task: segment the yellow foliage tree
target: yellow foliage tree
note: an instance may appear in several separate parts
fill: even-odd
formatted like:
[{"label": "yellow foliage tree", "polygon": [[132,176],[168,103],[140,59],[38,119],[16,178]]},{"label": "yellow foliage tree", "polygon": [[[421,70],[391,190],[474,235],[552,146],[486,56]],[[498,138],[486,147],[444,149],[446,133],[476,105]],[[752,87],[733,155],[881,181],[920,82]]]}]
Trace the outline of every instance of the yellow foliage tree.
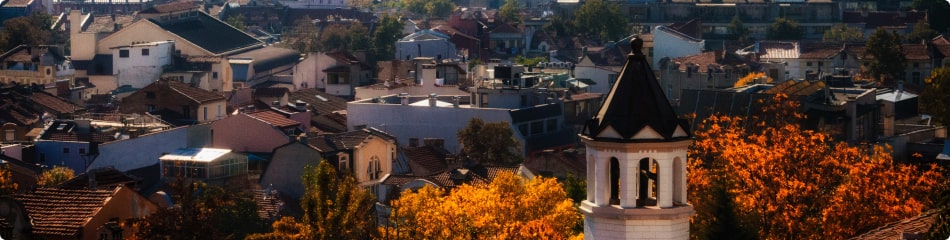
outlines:
[{"label": "yellow foliage tree", "polygon": [[921,167],[894,163],[888,146],[862,145],[854,146],[832,140],[827,134],[803,129],[799,123],[803,115],[795,112],[799,105],[784,95],[777,95],[761,116],[752,118],[716,116],[706,119],[696,133],[696,140],[690,151],[690,172],[688,179],[691,200],[697,212],[693,219],[691,235],[697,239],[745,238],[741,234],[746,233],[745,237],[767,239],[839,239],[848,238],[893,221],[919,214],[933,205],[934,193],[940,192],[944,178],[939,167],[934,165]]},{"label": "yellow foliage tree", "polygon": [[10,170],[5,167],[0,167],[0,195],[9,195],[15,193],[18,189],[18,185],[13,179]]},{"label": "yellow foliage tree", "polygon": [[766,83],[772,83],[773,79],[770,77],[766,76],[764,72],[752,72],[741,78],[737,80],[735,84],[734,85],[736,88],[744,86],[755,83],[756,78],[757,79],[764,79]]},{"label": "yellow foliage tree", "polygon": [[52,187],[64,182],[68,180],[73,178],[75,174],[73,170],[67,167],[58,166],[51,169],[44,171],[40,177],[37,184],[41,186],[48,187]]},{"label": "yellow foliage tree", "polygon": [[497,177],[487,186],[463,185],[446,194],[442,189],[426,186],[415,192],[406,192],[398,199],[393,202],[388,226],[381,228],[383,238],[406,239],[566,239],[576,234],[573,229],[581,217],[561,185],[554,178],[542,178],[526,181],[515,175],[506,173]]}]

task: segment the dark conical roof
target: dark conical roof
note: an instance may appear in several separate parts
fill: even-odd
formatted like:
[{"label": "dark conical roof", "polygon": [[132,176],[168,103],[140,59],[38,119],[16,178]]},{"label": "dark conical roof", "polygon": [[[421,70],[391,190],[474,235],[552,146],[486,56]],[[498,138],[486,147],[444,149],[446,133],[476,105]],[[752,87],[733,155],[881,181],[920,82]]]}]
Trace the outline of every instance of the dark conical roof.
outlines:
[{"label": "dark conical roof", "polygon": [[627,56],[627,60],[615,84],[608,94],[598,113],[593,119],[589,120],[582,135],[598,140],[627,142],[664,141],[677,140],[691,137],[688,126],[685,122],[679,119],[668,101],[642,51],[643,40],[636,38],[631,41],[632,52]]}]

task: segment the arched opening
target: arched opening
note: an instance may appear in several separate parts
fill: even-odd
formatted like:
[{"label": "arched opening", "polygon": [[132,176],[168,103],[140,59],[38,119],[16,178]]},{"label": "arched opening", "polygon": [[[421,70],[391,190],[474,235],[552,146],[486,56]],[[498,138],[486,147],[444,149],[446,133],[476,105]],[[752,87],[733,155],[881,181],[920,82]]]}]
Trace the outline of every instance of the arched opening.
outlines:
[{"label": "arched opening", "polygon": [[610,159],[609,166],[610,171],[609,174],[609,188],[610,193],[609,204],[612,205],[620,205],[620,198],[619,194],[620,188],[620,173],[619,160],[613,157]]},{"label": "arched opening", "polygon": [[654,161],[648,158],[644,158],[639,161],[638,168],[638,184],[639,182],[638,191],[638,198],[636,202],[636,207],[651,206],[657,206],[657,182],[658,178],[657,174],[658,164]]},{"label": "arched opening", "polygon": [[676,157],[673,162],[672,176],[673,178],[673,205],[686,205],[686,189],[685,176],[686,170],[685,165],[682,158]]}]

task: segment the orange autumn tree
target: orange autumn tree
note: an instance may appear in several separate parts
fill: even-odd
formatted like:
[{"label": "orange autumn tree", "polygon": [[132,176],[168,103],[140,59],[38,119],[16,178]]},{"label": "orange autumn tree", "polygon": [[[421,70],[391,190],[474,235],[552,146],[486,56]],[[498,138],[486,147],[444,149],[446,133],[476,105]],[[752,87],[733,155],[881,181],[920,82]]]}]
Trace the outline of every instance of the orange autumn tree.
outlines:
[{"label": "orange autumn tree", "polygon": [[463,185],[446,194],[442,189],[426,186],[414,192],[406,192],[398,199],[393,201],[388,225],[381,229],[382,238],[403,239],[565,239],[576,234],[572,229],[581,218],[580,213],[573,207],[573,203],[561,186],[554,178],[542,178],[526,181],[514,174],[502,173],[486,186]]},{"label": "orange autumn tree", "polygon": [[917,215],[933,206],[933,194],[942,188],[943,177],[938,166],[918,166],[895,163],[891,157],[889,147],[866,145],[853,146],[832,140],[827,134],[803,129],[799,123],[804,116],[796,112],[799,103],[779,93],[763,110],[763,114],[752,118],[721,116],[713,116],[703,121],[695,134],[695,142],[690,152],[688,181],[691,201],[697,211],[692,220],[692,239],[746,238],[777,239],[841,239],[851,237],[890,222]]}]

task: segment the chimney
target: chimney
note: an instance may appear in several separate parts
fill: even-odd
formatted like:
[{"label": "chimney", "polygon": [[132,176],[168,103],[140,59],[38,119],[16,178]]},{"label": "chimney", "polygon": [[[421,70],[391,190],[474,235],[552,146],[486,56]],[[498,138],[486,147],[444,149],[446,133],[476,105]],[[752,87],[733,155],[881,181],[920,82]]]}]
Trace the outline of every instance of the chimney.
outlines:
[{"label": "chimney", "polygon": [[428,146],[436,148],[444,148],[444,139],[440,138],[424,138],[423,141],[424,146]]},{"label": "chimney", "polygon": [[431,107],[435,107],[437,104],[437,94],[433,93],[429,94],[429,98],[428,99],[430,108]]},{"label": "chimney", "polygon": [[68,17],[69,21],[70,33],[73,34],[81,32],[81,28],[83,19],[82,18],[82,14],[80,10],[71,10]]},{"label": "chimney", "polygon": [[273,101],[272,102],[272,106],[279,107],[280,105],[280,101],[276,100],[275,100]]},{"label": "chimney", "polygon": [[454,96],[452,97],[453,103],[453,107],[458,108],[460,103],[460,96]]},{"label": "chimney", "polygon": [[[294,108],[299,111],[307,111],[307,106],[308,104],[300,100],[296,100],[294,104]],[[279,101],[274,101],[277,102],[279,105]]]},{"label": "chimney", "polygon": [[401,105],[405,106],[408,105],[409,101],[409,94],[407,93],[401,93],[397,96],[399,96]]}]

